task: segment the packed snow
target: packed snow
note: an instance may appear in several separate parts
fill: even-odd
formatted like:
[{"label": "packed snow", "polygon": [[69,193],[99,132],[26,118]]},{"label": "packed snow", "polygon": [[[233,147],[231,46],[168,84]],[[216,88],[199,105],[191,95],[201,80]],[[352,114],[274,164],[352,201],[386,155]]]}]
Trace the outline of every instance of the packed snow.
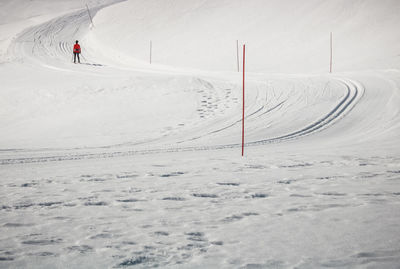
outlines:
[{"label": "packed snow", "polygon": [[[279,1],[205,0],[67,0],[1,0],[0,8],[0,268],[339,268],[400,268],[400,55],[400,2],[396,0]],[[241,157],[242,99],[242,44],[246,44],[245,147]],[[81,64],[72,63],[72,48],[77,39],[82,47]],[[329,73],[330,32],[333,36],[333,73]]]}]

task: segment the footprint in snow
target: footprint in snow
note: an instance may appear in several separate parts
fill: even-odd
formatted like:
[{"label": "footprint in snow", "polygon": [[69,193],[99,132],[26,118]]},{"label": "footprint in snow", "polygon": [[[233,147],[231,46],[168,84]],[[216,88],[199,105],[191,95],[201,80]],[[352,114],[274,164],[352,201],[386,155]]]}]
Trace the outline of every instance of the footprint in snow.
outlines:
[{"label": "footprint in snow", "polygon": [[226,182],[220,182],[222,183],[217,183],[218,185],[225,186],[239,186],[240,184],[241,183]]},{"label": "footprint in snow", "polygon": [[195,197],[206,198],[218,198],[218,196],[214,194],[199,193],[195,193],[191,195]]}]

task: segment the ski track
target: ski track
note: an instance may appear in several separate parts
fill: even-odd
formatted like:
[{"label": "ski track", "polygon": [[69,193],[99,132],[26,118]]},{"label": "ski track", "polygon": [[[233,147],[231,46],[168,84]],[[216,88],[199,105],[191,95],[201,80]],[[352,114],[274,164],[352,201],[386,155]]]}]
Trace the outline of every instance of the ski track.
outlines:
[{"label": "ski track", "polygon": [[[297,139],[303,136],[324,130],[345,116],[349,112],[350,112],[357,102],[363,96],[364,90],[362,86],[350,80],[340,79],[340,82],[346,87],[347,91],[343,99],[341,99],[334,109],[322,118],[300,130],[281,136],[255,141],[245,143],[245,146],[254,146],[272,143],[278,143],[286,140]],[[153,154],[177,152],[215,150],[240,147],[242,145],[238,143],[236,144],[226,144],[211,146],[181,147],[145,150],[135,150],[93,153],[75,154],[71,154],[51,156],[27,158],[17,158],[1,159],[0,164],[3,165],[21,163],[33,163],[58,161],[79,160],[86,159],[119,157],[136,155]],[[284,101],[262,113],[261,115],[264,115],[283,105]],[[235,123],[224,128],[209,133],[207,134],[216,133],[231,127],[240,123],[240,121],[236,121]],[[260,109],[249,115],[253,116],[261,111]]]},{"label": "ski track", "polygon": [[[86,8],[51,20],[37,26],[31,27],[20,33],[14,42],[9,46],[8,53],[21,60],[28,59],[36,64],[46,67],[49,65],[43,63],[49,58],[56,59],[58,63],[63,62],[71,57],[73,42],[65,42],[65,36],[70,36],[69,40],[76,38],[80,38],[86,33],[90,23],[90,19]],[[108,6],[122,2],[127,0],[114,0],[107,4],[93,6],[90,8],[90,12],[94,17],[98,11]]]},{"label": "ski track", "polygon": [[[43,59],[50,57],[58,63],[64,61],[71,55],[70,49],[73,43],[65,42],[65,36],[82,36],[85,32],[89,23],[89,18],[86,10],[80,10],[31,28],[21,33],[10,48],[12,55],[23,55],[22,61],[28,60],[45,67],[50,67]],[[340,82],[345,88],[345,95],[330,112],[314,122],[304,127],[289,133],[270,138],[260,139],[246,142],[245,146],[254,146],[272,143],[276,143],[299,138],[324,130],[338,121],[351,111],[365,91],[362,86],[354,81],[342,78],[330,78],[330,81]],[[156,148],[145,150],[123,150],[103,152],[98,152],[78,153],[67,153],[51,156],[14,158],[6,158],[0,159],[0,165],[20,163],[28,163],[103,158],[172,152],[215,150],[240,147],[239,142],[205,146],[177,146],[166,148]],[[220,113],[240,103],[231,93],[231,89],[227,89],[225,96],[218,96],[213,83],[200,79],[196,80],[201,86],[197,93],[201,96],[197,110],[200,119],[204,120],[215,117],[217,111]],[[259,105],[251,104],[247,111],[246,120],[255,119],[262,125],[269,113],[281,110],[282,117],[294,103],[304,101],[308,102],[306,88],[303,88],[304,96],[297,94],[297,100],[288,103],[288,97],[284,97],[282,92],[277,96],[273,88],[272,93],[276,102],[271,108],[267,90],[264,104]],[[222,132],[240,125],[242,119],[237,119],[224,127],[216,129],[213,127],[199,134],[176,141],[177,145],[190,141],[198,140]],[[90,8],[93,15],[108,5]],[[287,96],[296,96],[294,87]],[[254,100],[260,99],[258,90]],[[69,24],[73,21],[73,27]],[[56,65],[54,68],[60,69]]]},{"label": "ski track", "polygon": [[[234,93],[240,88],[232,83],[222,83],[194,76],[192,89],[198,99],[193,124],[184,121],[180,126],[166,127],[165,138],[149,138],[143,142],[128,142],[104,147],[51,149],[0,149],[0,153],[7,157],[0,158],[2,182],[0,182],[3,197],[0,211],[3,215],[0,257],[1,268],[95,268],[103,266],[109,268],[311,268],[332,267],[336,268],[373,267],[395,268],[400,260],[398,238],[398,206],[400,194],[395,184],[400,180],[400,158],[386,154],[360,157],[356,155],[315,156],[310,152],[275,154],[256,159],[232,157],[233,151],[228,150],[241,147],[241,143],[224,143],[199,146],[195,143],[218,137],[224,138],[240,129],[240,98]],[[302,139],[323,131],[339,123],[354,109],[365,94],[366,88],[355,80],[336,76],[327,76],[325,86],[312,96],[313,79],[300,79],[289,85],[265,85],[265,81],[250,81],[253,94],[249,97],[246,110],[246,122],[262,134],[246,142],[246,148]],[[25,30],[10,46],[9,52],[26,64],[65,71],[72,71],[61,64],[70,59],[72,43],[65,41],[65,36],[84,36],[89,20],[86,10],[81,10]],[[328,103],[326,110],[305,120],[299,126],[268,136],[269,125],[301,108],[306,108],[325,98],[332,100],[332,89],[339,91],[336,101]],[[152,154],[174,153],[190,153],[171,157],[153,158]],[[108,5],[90,8],[93,14]],[[129,149],[142,144],[147,148],[134,150]],[[102,62],[87,65],[106,66]],[[259,155],[264,154],[264,149],[260,147]],[[328,88],[337,83],[338,88]],[[365,230],[372,235],[365,237]]]}]

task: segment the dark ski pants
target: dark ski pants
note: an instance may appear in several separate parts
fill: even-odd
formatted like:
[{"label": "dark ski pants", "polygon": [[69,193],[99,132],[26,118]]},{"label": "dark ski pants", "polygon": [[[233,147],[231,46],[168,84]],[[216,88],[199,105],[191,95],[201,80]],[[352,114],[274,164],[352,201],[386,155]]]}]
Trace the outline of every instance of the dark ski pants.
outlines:
[{"label": "dark ski pants", "polygon": [[76,63],[76,58],[78,58],[78,63],[80,63],[80,60],[79,53],[74,53],[74,63]]}]

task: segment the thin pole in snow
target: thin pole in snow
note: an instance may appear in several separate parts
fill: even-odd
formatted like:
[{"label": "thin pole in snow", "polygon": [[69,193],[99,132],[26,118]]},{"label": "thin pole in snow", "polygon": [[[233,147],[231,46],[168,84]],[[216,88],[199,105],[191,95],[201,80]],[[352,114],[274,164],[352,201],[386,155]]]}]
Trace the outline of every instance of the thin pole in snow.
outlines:
[{"label": "thin pole in snow", "polygon": [[239,46],[238,42],[239,44],[238,39],[236,43],[237,47],[236,45],[237,49],[237,71],[240,72],[239,57]]},{"label": "thin pole in snow", "polygon": [[152,42],[150,39],[150,50],[149,61],[151,65],[152,62]]},{"label": "thin pole in snow", "polygon": [[243,102],[242,119],[242,157],[244,154],[244,128],[245,110],[245,45],[243,45]]},{"label": "thin pole in snow", "polygon": [[86,5],[88,14],[92,25],[94,28],[94,26],[91,14],[90,15],[90,11],[87,4]]},{"label": "thin pole in snow", "polygon": [[333,50],[333,44],[332,35],[332,31],[330,34],[330,73],[332,73],[332,66]]}]

